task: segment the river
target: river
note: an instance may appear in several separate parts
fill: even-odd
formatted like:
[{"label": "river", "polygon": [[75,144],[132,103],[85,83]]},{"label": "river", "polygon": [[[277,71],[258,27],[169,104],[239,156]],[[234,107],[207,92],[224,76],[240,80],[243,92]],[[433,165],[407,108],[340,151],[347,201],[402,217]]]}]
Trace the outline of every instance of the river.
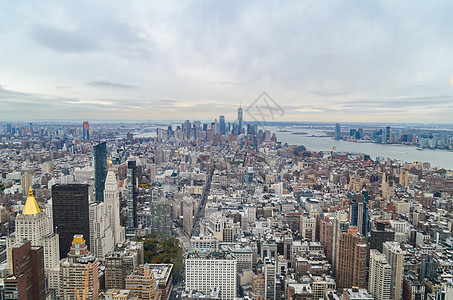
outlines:
[{"label": "river", "polygon": [[[428,149],[419,150],[414,146],[410,146],[398,144],[387,144],[365,143],[350,142],[339,140],[335,140],[331,137],[326,137],[326,131],[322,130],[301,128],[285,127],[273,127],[269,126],[261,129],[268,129],[277,134],[277,140],[292,145],[304,145],[308,150],[319,151],[330,151],[334,146],[338,152],[359,153],[368,154],[373,159],[379,156],[387,158],[396,159],[406,162],[411,162],[418,161],[431,163],[431,167],[439,166],[446,169],[453,170],[453,151]],[[289,132],[278,132],[281,130],[286,130]],[[304,133],[308,133],[304,135],[292,133]]]}]

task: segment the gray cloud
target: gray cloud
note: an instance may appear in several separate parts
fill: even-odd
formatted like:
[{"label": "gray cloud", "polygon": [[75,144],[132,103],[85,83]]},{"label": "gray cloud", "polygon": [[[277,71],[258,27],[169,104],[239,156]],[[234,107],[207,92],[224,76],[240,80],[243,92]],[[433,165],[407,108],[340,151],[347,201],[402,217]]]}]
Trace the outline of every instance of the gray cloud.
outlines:
[{"label": "gray cloud", "polygon": [[46,47],[58,52],[65,53],[73,53],[95,51],[98,47],[97,42],[93,40],[86,34],[82,34],[78,32],[72,32],[54,27],[46,25],[39,24],[34,27],[31,33],[31,37],[38,43]]},{"label": "gray cloud", "polygon": [[86,83],[86,85],[103,88],[123,89],[129,90],[130,89],[136,89],[139,87],[132,85],[124,84],[107,81],[97,80],[99,81],[94,81]]},{"label": "gray cloud", "polygon": [[[36,95],[56,95],[38,101],[55,102],[63,115],[71,116],[76,106],[65,112],[60,99],[92,99],[100,102],[88,112],[103,117],[109,109],[116,112],[127,100],[128,110],[123,113],[125,119],[137,116],[138,111],[146,109],[147,113],[164,119],[172,117],[172,110],[181,114],[183,110],[207,120],[225,112],[235,118],[235,104],[250,104],[264,90],[269,91],[282,107],[290,107],[284,117],[290,119],[350,119],[350,115],[374,114],[382,121],[398,120],[397,114],[403,114],[415,121],[451,122],[452,80],[453,23],[449,12],[453,11],[453,2],[443,1],[432,3],[420,0],[384,2],[360,1],[287,1],[277,4],[270,1],[233,1],[214,3],[144,1],[99,3],[85,0],[55,4],[44,0],[38,4],[18,1],[0,3],[0,20],[2,44],[0,55],[4,60],[0,73],[1,82],[12,89],[29,91],[35,96],[21,96],[31,104]],[[78,106],[86,108],[88,104],[81,100]],[[212,108],[204,110],[206,102]],[[17,117],[22,117],[16,105]],[[15,111],[12,103],[8,109]]]}]

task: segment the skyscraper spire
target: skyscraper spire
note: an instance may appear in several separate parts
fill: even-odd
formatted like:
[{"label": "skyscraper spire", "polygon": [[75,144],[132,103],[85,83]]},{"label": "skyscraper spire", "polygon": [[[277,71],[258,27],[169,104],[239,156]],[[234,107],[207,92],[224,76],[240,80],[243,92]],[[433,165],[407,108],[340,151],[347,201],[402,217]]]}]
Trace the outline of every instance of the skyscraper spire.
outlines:
[{"label": "skyscraper spire", "polygon": [[39,207],[33,194],[31,186],[30,186],[27,199],[22,214],[27,215],[35,215],[39,213],[41,211]]}]

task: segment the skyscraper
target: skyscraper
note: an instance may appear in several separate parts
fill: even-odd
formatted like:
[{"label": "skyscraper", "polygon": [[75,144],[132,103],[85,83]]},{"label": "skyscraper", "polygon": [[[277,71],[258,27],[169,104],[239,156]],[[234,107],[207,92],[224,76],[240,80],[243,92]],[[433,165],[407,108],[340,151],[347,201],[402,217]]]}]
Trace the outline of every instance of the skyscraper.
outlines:
[{"label": "skyscraper", "polygon": [[379,222],[376,223],[376,228],[372,230],[371,229],[370,249],[376,249],[380,252],[383,253],[383,243],[387,241],[392,241],[394,240],[395,232],[391,230],[385,228],[385,224],[382,222],[377,221]]},{"label": "skyscraper", "polygon": [[274,259],[269,259],[271,258],[266,257],[264,263],[264,268],[265,290],[265,299],[267,300],[271,300],[276,299],[276,263]]},{"label": "skyscraper", "polygon": [[83,140],[88,140],[90,139],[89,134],[89,123],[90,122],[87,121],[83,122]]},{"label": "skyscraper", "polygon": [[90,245],[91,253],[101,260],[103,260],[106,254],[114,249],[114,239],[112,231],[109,220],[107,217],[106,206],[106,202],[94,202],[90,204],[89,210],[90,216]]},{"label": "skyscraper", "polygon": [[348,220],[348,216],[346,212],[338,212],[333,221],[333,229],[332,256],[332,266],[334,276],[336,274],[337,264],[337,257],[338,241],[341,233],[343,232],[347,232],[348,228],[349,228],[350,224]]},{"label": "skyscraper", "polygon": [[337,287],[341,289],[355,287],[362,288],[366,288],[367,279],[366,277],[367,271],[366,267],[367,263],[367,248],[366,239],[363,235],[359,233],[357,227],[352,226],[348,228],[348,232],[341,232],[338,240],[336,277],[337,281]]},{"label": "skyscraper", "polygon": [[95,176],[95,193],[97,202],[104,202],[104,193],[105,183],[107,172],[107,154],[106,141],[94,146],[94,154]]},{"label": "skyscraper", "polygon": [[74,235],[73,240],[71,244],[70,251],[67,255],[67,258],[63,259],[60,264],[60,299],[75,299],[75,288],[81,296],[85,286],[85,282],[87,279],[87,299],[91,299],[95,300],[99,299],[99,294],[98,259],[89,253],[83,235]]},{"label": "skyscraper", "polygon": [[237,133],[238,135],[242,133],[243,125],[243,110],[241,106],[238,109],[238,130],[237,128],[238,132]]},{"label": "skyscraper", "polygon": [[30,299],[44,300],[46,295],[45,286],[44,263],[44,254],[43,247],[39,246],[32,246],[30,241],[27,241],[16,244],[12,249],[12,275],[4,280],[4,289],[3,293],[4,299]]},{"label": "skyscraper", "polygon": [[27,240],[31,241],[32,246],[42,246],[44,254],[44,265],[46,276],[48,279],[49,288],[54,289],[58,289],[58,283],[59,251],[59,239],[58,234],[55,235],[51,226],[52,221],[48,211],[41,211],[33,195],[33,193],[30,187],[27,199],[22,213],[17,215],[16,220],[16,230],[15,234],[10,236],[10,243],[18,243]]},{"label": "skyscraper", "polygon": [[383,244],[383,253],[388,261],[392,268],[392,274],[391,299],[396,300],[401,299],[402,294],[403,272],[403,268],[404,252],[401,248],[399,242],[388,241]]},{"label": "skyscraper", "polygon": [[220,135],[225,135],[226,133],[226,129],[225,116],[220,116],[219,119],[220,130],[219,131]]},{"label": "skyscraper", "polygon": [[131,236],[135,236],[135,229],[137,226],[137,213],[136,211],[137,207],[136,182],[137,178],[136,169],[136,161],[129,160],[127,168],[127,187],[126,185],[127,190],[126,194],[127,204],[127,222],[126,235]]},{"label": "skyscraper", "polygon": [[386,126],[385,135],[385,143],[391,143],[391,128],[390,126]]},{"label": "skyscraper", "polygon": [[113,163],[110,161],[107,175],[105,184],[104,195],[104,201],[106,205],[106,211],[108,223],[112,230],[114,241],[114,245],[121,244],[125,241],[125,229],[121,226],[120,221],[120,205],[118,185],[115,173],[113,169]]},{"label": "skyscraper", "polygon": [[350,200],[350,204],[349,208],[350,218],[349,218],[351,225],[356,226],[361,234],[366,236],[368,232],[368,194],[364,190],[362,195],[358,194],[352,195],[352,199]]},{"label": "skyscraper", "polygon": [[376,249],[371,249],[370,254],[369,272],[368,287],[368,291],[373,295],[374,299],[379,300],[391,300],[392,273],[392,268],[386,259],[387,258]]},{"label": "skyscraper", "polygon": [[72,243],[73,236],[77,234],[83,234],[86,238],[88,245],[90,234],[89,211],[88,184],[68,184],[64,185],[60,184],[52,185],[52,199],[53,223],[60,238],[59,242],[60,258],[65,258]]},{"label": "skyscraper", "polygon": [[340,124],[338,123],[336,123],[335,135],[335,139],[338,140],[342,139],[341,138],[341,133]]}]

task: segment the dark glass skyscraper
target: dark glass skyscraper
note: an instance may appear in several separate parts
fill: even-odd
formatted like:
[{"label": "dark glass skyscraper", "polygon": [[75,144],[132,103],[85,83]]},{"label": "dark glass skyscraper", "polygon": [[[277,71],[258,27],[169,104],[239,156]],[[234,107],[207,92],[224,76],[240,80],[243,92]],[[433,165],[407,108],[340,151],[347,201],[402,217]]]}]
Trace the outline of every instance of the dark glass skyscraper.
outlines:
[{"label": "dark glass skyscraper", "polygon": [[105,183],[107,172],[107,156],[106,141],[95,146],[94,147],[94,154],[95,176],[95,193],[97,202],[104,202],[104,195]]},{"label": "dark glass skyscraper", "polygon": [[335,135],[335,139],[338,140],[342,139],[341,138],[341,131],[340,124],[338,123],[336,123]]},{"label": "dark glass skyscraper", "polygon": [[220,135],[225,135],[226,133],[226,127],[225,120],[225,116],[220,116],[219,119],[220,130],[219,131]]},{"label": "dark glass skyscraper", "polygon": [[52,186],[52,197],[53,223],[59,236],[60,259],[66,257],[72,244],[72,241],[75,234],[82,234],[86,240],[88,246],[90,239],[89,211],[88,184],[66,184],[64,185],[58,184]]},{"label": "dark glass skyscraper", "polygon": [[365,191],[363,191],[363,194],[356,194],[351,196],[350,203],[349,211],[350,217],[350,221],[351,225],[356,226],[359,232],[360,233],[366,236],[368,231],[368,193]]},{"label": "dark glass skyscraper", "polygon": [[135,236],[135,229],[137,226],[137,211],[136,213],[137,205],[137,199],[136,182],[137,174],[136,165],[136,161],[128,161],[127,172],[127,194],[126,192],[127,200],[127,222],[126,235],[131,236]]}]

